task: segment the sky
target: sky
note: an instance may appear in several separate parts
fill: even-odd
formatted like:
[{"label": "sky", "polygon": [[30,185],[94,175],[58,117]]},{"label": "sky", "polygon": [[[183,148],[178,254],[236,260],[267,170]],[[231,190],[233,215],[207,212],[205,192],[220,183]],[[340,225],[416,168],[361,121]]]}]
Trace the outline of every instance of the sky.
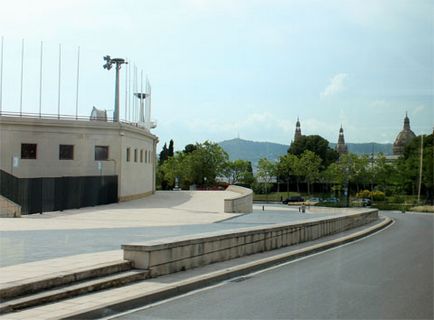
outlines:
[{"label": "sky", "polygon": [[[434,2],[430,0],[331,0],[325,1],[303,0],[168,0],[164,1],[136,0],[68,0],[8,1],[0,0],[0,34],[3,38],[2,110],[38,113],[57,113],[59,104],[61,114],[74,115],[78,104],[78,114],[89,116],[92,106],[113,111],[115,71],[102,69],[104,55],[128,59],[129,64],[121,69],[121,118],[133,121],[132,108],[134,99],[127,93],[140,88],[143,79],[149,78],[152,88],[152,119],[157,120],[157,128],[151,131],[160,139],[159,147],[172,138],[178,151],[187,144],[208,140],[217,142],[234,138],[289,144],[293,138],[296,120],[300,118],[302,134],[318,134],[335,143],[342,124],[347,142],[357,143],[368,142],[392,143],[403,126],[403,119],[407,111],[415,134],[432,133],[434,121]],[[80,51],[78,94],[77,100],[77,70],[78,46]],[[59,43],[61,52],[60,100],[59,95]],[[21,68],[22,38],[24,42],[23,70]],[[41,41],[42,45],[42,88],[40,92],[41,66]],[[21,69],[24,83],[21,87]],[[137,70],[136,82],[134,75],[135,66]]]}]

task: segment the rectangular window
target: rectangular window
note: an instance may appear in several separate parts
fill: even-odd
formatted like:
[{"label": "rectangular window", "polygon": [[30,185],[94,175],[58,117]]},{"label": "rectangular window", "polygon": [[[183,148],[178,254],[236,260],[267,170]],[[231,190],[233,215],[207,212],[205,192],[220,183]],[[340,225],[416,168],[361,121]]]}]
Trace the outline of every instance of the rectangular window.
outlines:
[{"label": "rectangular window", "polygon": [[74,156],[74,146],[72,145],[59,145],[59,160],[73,160]]},{"label": "rectangular window", "polygon": [[141,149],[140,152],[140,162],[143,162],[143,149]]},{"label": "rectangular window", "polygon": [[95,160],[108,160],[109,156],[109,147],[107,146],[95,146]]},{"label": "rectangular window", "polygon": [[21,146],[21,159],[36,159],[37,157],[37,144],[30,144],[22,143]]},{"label": "rectangular window", "polygon": [[137,149],[134,149],[134,162],[137,162]]},{"label": "rectangular window", "polygon": [[130,160],[130,149],[132,148],[127,148],[126,153],[126,161],[129,162]]}]

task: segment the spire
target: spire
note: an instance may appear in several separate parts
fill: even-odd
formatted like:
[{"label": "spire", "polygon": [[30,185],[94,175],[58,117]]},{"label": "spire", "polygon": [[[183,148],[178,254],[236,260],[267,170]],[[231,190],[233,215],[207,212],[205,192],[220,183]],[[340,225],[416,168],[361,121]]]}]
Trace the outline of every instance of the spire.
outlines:
[{"label": "spire", "polygon": [[296,127],[294,137],[294,141],[295,141],[301,137],[302,136],[301,131],[301,127],[300,122],[298,116],[297,118]]},{"label": "spire", "polygon": [[344,134],[342,124],[341,125],[339,132],[338,142],[336,146],[336,150],[339,154],[343,154],[348,152],[347,145],[346,146],[345,141]]},{"label": "spire", "polygon": [[404,125],[403,129],[407,131],[411,130],[410,127],[410,120],[409,120],[407,112],[406,111],[406,115],[404,119]]}]

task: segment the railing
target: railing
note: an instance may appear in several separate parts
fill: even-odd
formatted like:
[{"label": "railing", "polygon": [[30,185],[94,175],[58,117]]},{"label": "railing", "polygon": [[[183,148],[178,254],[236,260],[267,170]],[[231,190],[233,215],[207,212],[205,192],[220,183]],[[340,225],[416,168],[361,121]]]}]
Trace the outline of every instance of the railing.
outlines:
[{"label": "railing", "polygon": [[[21,118],[38,119],[55,120],[67,120],[88,121],[113,122],[115,122],[113,118],[108,117],[104,119],[93,119],[89,116],[77,115],[53,114],[39,113],[19,112],[7,111],[0,111],[0,116],[12,117]],[[135,127],[144,128],[143,123],[133,122],[121,119],[119,122],[125,124]],[[151,130],[157,126],[157,122],[153,119],[151,122]]]}]

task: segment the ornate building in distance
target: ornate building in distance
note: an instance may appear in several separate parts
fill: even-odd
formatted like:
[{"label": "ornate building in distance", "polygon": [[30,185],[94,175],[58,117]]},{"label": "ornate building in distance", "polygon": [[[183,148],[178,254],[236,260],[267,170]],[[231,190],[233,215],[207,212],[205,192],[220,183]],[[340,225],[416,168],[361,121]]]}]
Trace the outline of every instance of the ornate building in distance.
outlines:
[{"label": "ornate building in distance", "polygon": [[336,146],[336,150],[339,154],[339,155],[348,153],[348,149],[346,144],[345,143],[344,135],[342,125],[339,131],[339,135],[338,142]]},{"label": "ornate building in distance", "polygon": [[301,127],[300,122],[298,116],[297,118],[296,127],[294,137],[294,141],[295,141],[302,136],[301,129]]},{"label": "ornate building in distance", "polygon": [[410,129],[410,121],[406,112],[406,115],[404,119],[404,124],[403,129],[397,136],[393,145],[393,155],[398,156],[402,155],[404,151],[406,145],[408,145],[416,136],[414,132]]}]

